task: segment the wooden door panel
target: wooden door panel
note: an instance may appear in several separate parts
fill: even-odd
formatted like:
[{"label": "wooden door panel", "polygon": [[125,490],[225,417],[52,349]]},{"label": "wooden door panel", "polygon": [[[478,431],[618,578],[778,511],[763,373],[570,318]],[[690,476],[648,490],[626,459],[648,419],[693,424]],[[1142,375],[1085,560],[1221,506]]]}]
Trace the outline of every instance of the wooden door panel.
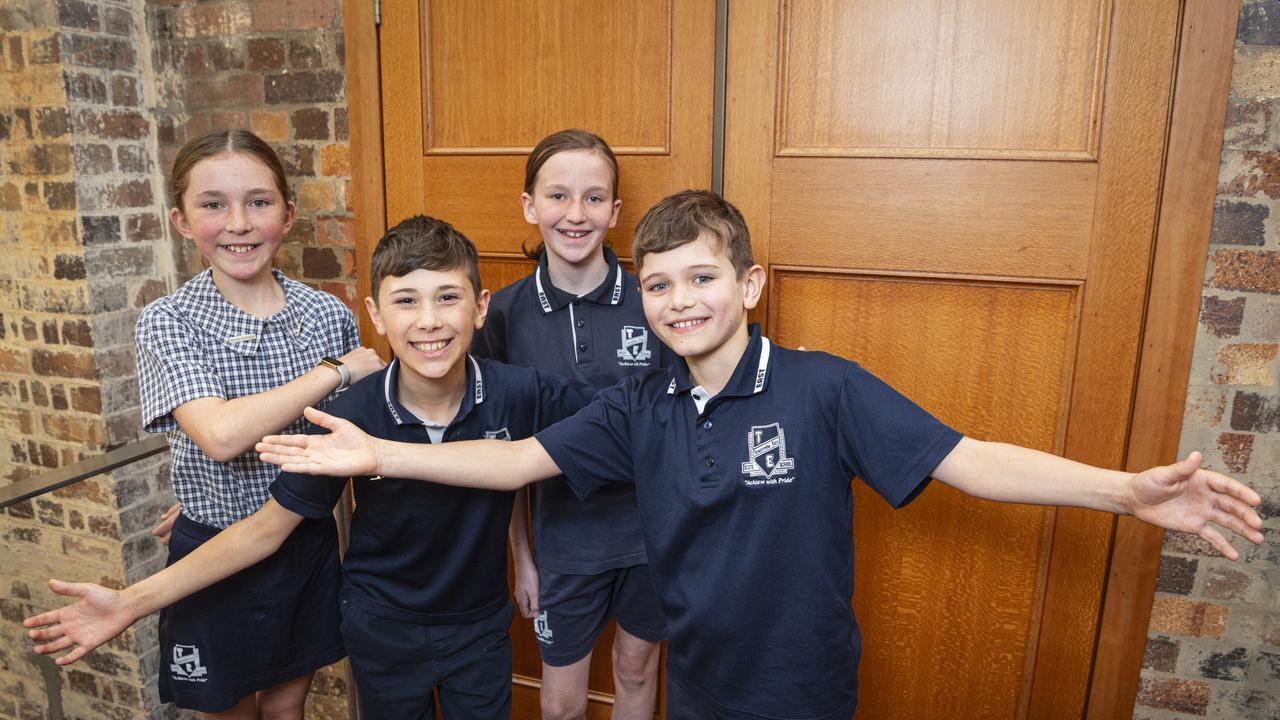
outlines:
[{"label": "wooden door panel", "polygon": [[[905,509],[897,512],[861,483],[855,482],[855,608],[865,634],[861,678],[897,677],[896,682],[877,684],[863,693],[859,713],[867,718],[1018,718],[1025,701],[1020,683],[984,684],[983,677],[1018,678],[1028,671],[1026,649],[1035,645],[1055,514],[1051,509],[981,502],[938,484]],[[1066,404],[1063,380],[1071,374],[1080,296],[1080,286],[824,273],[774,267],[769,325],[780,344],[823,350],[854,359],[966,434],[984,438],[999,434],[1005,441],[1053,452],[1062,450]]]},{"label": "wooden door panel", "polygon": [[[423,66],[432,69],[427,81],[425,137],[427,153],[473,153],[477,151],[525,153],[551,129],[581,126],[586,118],[598,121],[590,129],[608,139],[615,152],[665,154],[669,152],[672,91],[673,5],[671,0],[613,0],[606,13],[597,2],[528,2],[524,0],[487,0],[483,2],[427,1]],[[625,95],[628,102],[618,103],[619,95]]]},{"label": "wooden door panel", "polygon": [[[415,2],[400,0],[384,7],[383,88],[388,218],[392,222],[416,212],[429,212],[449,220],[476,242],[482,253],[515,253],[522,242],[537,242],[518,210],[525,156],[544,135],[568,127],[583,127],[604,136],[619,157],[623,211],[611,237],[627,239],[644,210],[662,197],[684,187],[706,187],[710,180],[714,5],[696,0],[620,0],[603,5],[585,0],[504,0],[492,4],[428,0],[421,10]],[[625,255],[630,242],[615,242]]]},{"label": "wooden door panel", "polygon": [[780,155],[987,157],[1085,159],[1093,157],[1110,5],[1109,0],[1041,0],[1037,2],[904,2],[900,0],[797,0],[787,3],[782,18],[782,52],[779,95],[778,148]]},{"label": "wooden door panel", "polygon": [[[766,330],[782,343],[827,349],[857,359],[969,435],[1047,449],[1097,465],[1121,467],[1141,334],[1178,19],[1178,4],[1122,0],[939,0],[931,2],[783,0],[734,5],[729,31],[728,61],[725,195],[745,208],[757,257],[772,267]],[[935,486],[904,512],[890,512],[870,493],[856,494],[857,608],[866,628],[860,715],[867,718],[1074,717],[1083,712],[1114,517],[1089,511],[994,507]],[[874,272],[918,279],[889,281]]]},{"label": "wooden door panel", "polygon": [[[992,161],[861,158],[852,159],[787,157],[774,160],[769,262],[777,264],[1026,277],[1083,279],[1088,261],[1088,245],[1093,217],[1097,169],[1093,163],[1041,163]],[[836,242],[812,242],[813,237],[840,239]]]}]

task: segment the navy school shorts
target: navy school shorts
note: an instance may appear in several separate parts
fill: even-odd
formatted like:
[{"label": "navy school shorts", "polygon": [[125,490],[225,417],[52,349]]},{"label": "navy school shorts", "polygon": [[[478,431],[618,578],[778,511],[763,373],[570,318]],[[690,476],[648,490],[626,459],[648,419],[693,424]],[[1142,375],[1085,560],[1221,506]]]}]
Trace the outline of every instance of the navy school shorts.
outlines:
[{"label": "navy school shorts", "polygon": [[363,609],[358,603],[344,596],[342,603],[342,630],[358,692],[362,716],[379,720],[430,720],[436,717],[432,691],[438,688],[442,713],[446,720],[493,720],[511,716],[512,650],[508,631],[515,611],[509,602],[487,618],[461,625],[433,625],[409,623],[380,617]]},{"label": "navy school shorts", "polygon": [[[160,611],[159,700],[174,703],[179,707],[209,713],[227,711],[246,696],[308,674],[341,659],[345,654],[339,630],[338,594],[340,579],[336,530],[332,519],[304,519],[272,556]],[[168,564],[173,564],[216,535],[219,529],[178,516],[169,544]]]},{"label": "navy school shorts", "polygon": [[622,629],[643,640],[658,642],[666,638],[665,619],[659,606],[648,568],[646,564],[606,571],[592,575],[561,574],[539,569],[539,616],[534,619],[534,631],[544,663],[555,668],[570,665],[588,656],[611,617],[615,618]]}]

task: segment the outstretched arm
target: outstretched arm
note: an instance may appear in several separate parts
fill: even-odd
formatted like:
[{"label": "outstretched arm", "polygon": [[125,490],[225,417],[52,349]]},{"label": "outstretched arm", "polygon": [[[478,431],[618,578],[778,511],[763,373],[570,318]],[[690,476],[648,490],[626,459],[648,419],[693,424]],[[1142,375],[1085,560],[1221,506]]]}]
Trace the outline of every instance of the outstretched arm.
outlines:
[{"label": "outstretched arm", "polygon": [[70,648],[70,652],[56,659],[58,665],[67,665],[120,634],[139,619],[258,562],[275,552],[302,518],[269,499],[262,509],[218,534],[185,557],[162,571],[120,591],[89,583],[72,583],[51,579],[49,584],[54,593],[79,599],[73,604],[23,620],[30,639],[38,643],[34,649],[39,654],[55,653]]},{"label": "outstretched arm", "polygon": [[498,490],[514,490],[533,482],[562,474],[559,468],[535,437],[517,441],[478,440],[426,445],[390,441],[371,437],[350,422],[308,407],[303,416],[316,425],[331,431],[323,435],[273,435],[265,437],[255,448],[263,461],[279,465],[284,472],[331,476],[380,476],[430,481],[444,484]]},{"label": "outstretched arm", "polygon": [[1201,536],[1229,559],[1236,560],[1240,555],[1210,522],[1228,529],[1255,544],[1262,542],[1262,520],[1254,509],[1262,500],[1257,493],[1229,477],[1201,468],[1202,456],[1196,451],[1180,462],[1136,474],[1102,469],[1031,449],[964,438],[933,471],[933,477],[968,494],[997,501],[1052,505],[1070,505],[1132,515],[1157,526]]}]

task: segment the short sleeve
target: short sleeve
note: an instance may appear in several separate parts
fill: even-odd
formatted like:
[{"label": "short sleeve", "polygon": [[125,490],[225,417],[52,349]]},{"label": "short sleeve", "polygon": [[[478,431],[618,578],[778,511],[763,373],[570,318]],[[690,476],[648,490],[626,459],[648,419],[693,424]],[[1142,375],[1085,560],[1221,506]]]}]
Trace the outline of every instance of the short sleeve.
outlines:
[{"label": "short sleeve", "polygon": [[205,347],[206,338],[197,326],[163,306],[151,305],[139,316],[135,333],[139,390],[145,431],[166,432],[178,426],[171,414],[173,410],[189,401],[204,397],[226,398],[225,384]]},{"label": "short sleeve", "polygon": [[849,363],[842,382],[839,411],[838,438],[840,459],[849,474],[855,474],[895,507],[901,507],[914,498],[927,484],[930,474],[961,439],[961,434],[941,422],[897,391],[856,364]]},{"label": "short sleeve", "polygon": [[633,482],[632,448],[628,389],[634,384],[628,380],[598,392],[592,401],[572,416],[536,434],[536,438],[562,471],[575,494],[580,498],[586,498],[602,485],[620,481]]},{"label": "short sleeve", "polygon": [[361,343],[358,326],[355,317],[349,308],[339,302],[341,315],[342,349],[340,355],[344,355],[360,347]]}]

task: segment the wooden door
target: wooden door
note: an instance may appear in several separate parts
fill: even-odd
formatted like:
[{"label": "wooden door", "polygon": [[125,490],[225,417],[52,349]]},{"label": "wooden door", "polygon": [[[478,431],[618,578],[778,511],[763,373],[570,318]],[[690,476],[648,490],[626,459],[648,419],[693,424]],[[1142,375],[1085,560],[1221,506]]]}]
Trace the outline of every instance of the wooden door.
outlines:
[{"label": "wooden door", "polygon": [[[537,245],[537,230],[523,221],[520,208],[525,156],[543,136],[563,128],[580,127],[597,133],[608,141],[620,160],[622,213],[610,237],[619,256],[628,257],[632,230],[643,212],[661,197],[684,188],[710,185],[715,22],[714,3],[702,0],[506,0],[384,0],[380,42],[387,223],[421,212],[449,220],[479,246],[484,286],[495,290],[528,273],[533,265],[521,255],[521,244]],[[517,618],[512,631],[515,653],[515,718],[538,718],[537,680],[541,668],[529,621]],[[599,643],[593,658],[589,717],[609,717],[611,630]]]},{"label": "wooden door", "polygon": [[[762,0],[732,3],[729,19],[725,192],[747,214],[758,259],[768,262],[767,327],[780,344],[822,349],[858,360],[967,435],[1031,446],[1106,467],[1122,467],[1141,336],[1180,4],[1163,0]],[[860,718],[1065,718],[1082,716],[1093,656],[1114,518],[1101,513],[987,503],[935,484],[907,509],[895,511],[859,484],[855,485],[856,610],[864,631]]]}]

